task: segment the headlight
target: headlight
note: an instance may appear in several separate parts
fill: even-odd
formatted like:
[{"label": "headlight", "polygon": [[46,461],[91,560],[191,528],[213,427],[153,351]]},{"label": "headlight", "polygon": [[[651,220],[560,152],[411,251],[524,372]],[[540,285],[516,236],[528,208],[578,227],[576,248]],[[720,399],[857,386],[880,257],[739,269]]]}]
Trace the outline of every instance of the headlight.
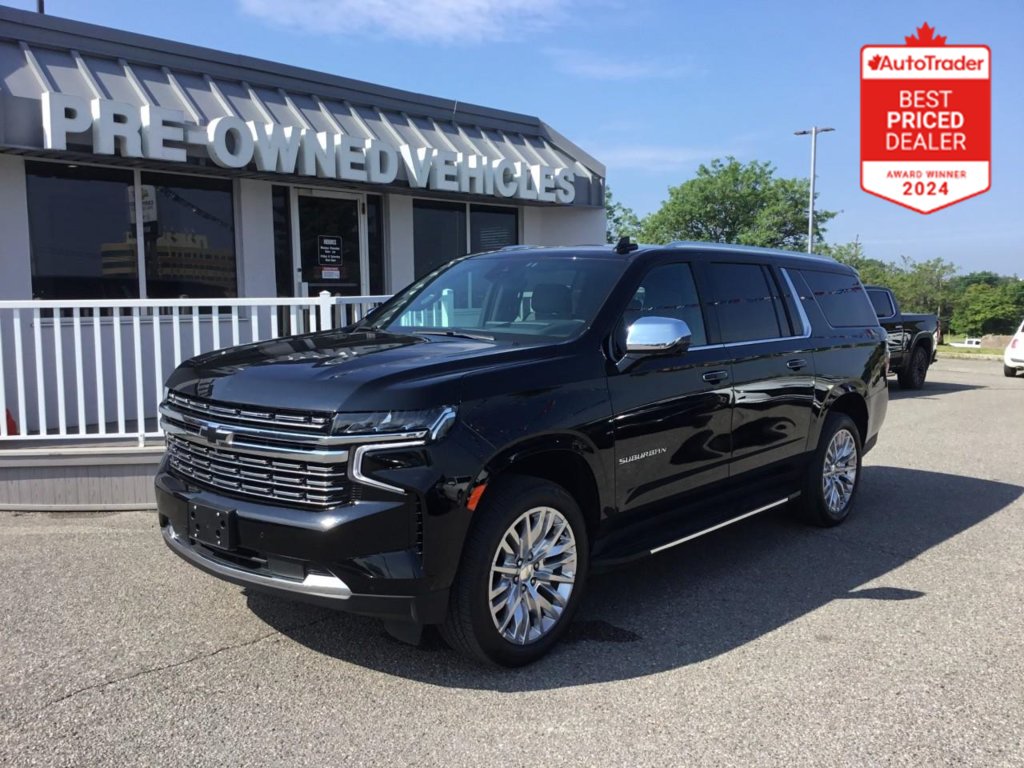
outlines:
[{"label": "headlight", "polygon": [[437,408],[411,411],[386,411],[336,414],[333,421],[332,435],[372,435],[417,432],[428,432],[431,439],[436,440],[444,436],[453,424],[456,416],[456,408],[452,406],[442,406]]}]

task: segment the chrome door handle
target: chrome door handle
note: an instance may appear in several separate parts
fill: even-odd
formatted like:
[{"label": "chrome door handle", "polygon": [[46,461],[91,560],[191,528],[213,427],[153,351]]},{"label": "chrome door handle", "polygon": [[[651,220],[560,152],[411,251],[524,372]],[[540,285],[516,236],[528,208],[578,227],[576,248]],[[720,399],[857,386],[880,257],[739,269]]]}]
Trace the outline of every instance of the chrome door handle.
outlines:
[{"label": "chrome door handle", "polygon": [[710,383],[717,383],[723,381],[728,378],[729,375],[727,371],[721,370],[716,371],[711,371],[703,374],[703,381]]},{"label": "chrome door handle", "polygon": [[787,367],[792,370],[799,370],[807,366],[807,361],[803,359],[792,359],[786,362]]}]

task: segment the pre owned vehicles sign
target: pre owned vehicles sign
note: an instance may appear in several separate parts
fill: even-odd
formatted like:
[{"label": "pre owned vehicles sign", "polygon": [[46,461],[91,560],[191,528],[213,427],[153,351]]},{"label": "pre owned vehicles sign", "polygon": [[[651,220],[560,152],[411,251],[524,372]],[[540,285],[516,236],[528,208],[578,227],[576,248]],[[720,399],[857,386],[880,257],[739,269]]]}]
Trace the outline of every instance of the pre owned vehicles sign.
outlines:
[{"label": "pre owned vehicles sign", "polygon": [[946,37],[937,34],[926,22],[902,45],[866,45],[861,50],[861,184],[864,191],[926,214],[987,191],[990,187],[991,123],[991,51],[984,45],[946,45]]}]

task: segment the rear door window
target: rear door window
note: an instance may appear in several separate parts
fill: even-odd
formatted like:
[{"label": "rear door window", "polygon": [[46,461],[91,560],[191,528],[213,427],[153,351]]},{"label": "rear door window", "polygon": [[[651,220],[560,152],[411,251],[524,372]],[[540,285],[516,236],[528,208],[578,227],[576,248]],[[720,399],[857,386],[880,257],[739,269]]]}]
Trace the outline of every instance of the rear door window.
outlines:
[{"label": "rear door window", "polygon": [[767,266],[758,264],[713,262],[708,264],[705,270],[710,291],[709,303],[714,307],[717,314],[722,343],[732,343],[773,339],[792,335],[780,292],[774,279],[769,273]]},{"label": "rear door window", "polygon": [[[800,271],[829,324],[834,327],[876,326],[878,324],[876,310],[859,279],[854,274],[802,269]],[[885,316],[892,314],[890,309]]]}]

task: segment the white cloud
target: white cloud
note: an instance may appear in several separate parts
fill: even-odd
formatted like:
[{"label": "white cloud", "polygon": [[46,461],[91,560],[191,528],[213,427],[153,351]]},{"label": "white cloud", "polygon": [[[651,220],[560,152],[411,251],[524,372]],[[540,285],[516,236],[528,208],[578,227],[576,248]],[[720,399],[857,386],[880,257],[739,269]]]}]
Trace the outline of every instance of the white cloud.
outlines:
[{"label": "white cloud", "polygon": [[560,48],[549,48],[544,51],[551,59],[555,68],[563,73],[584,78],[611,81],[624,81],[654,79],[674,79],[695,74],[696,68],[685,62],[671,62],[660,59],[645,57],[614,58],[601,51],[589,51],[580,49]]},{"label": "white cloud", "polygon": [[571,0],[238,0],[241,10],[268,23],[320,34],[372,34],[404,40],[450,43],[477,43],[493,40],[516,39],[563,21]]}]

